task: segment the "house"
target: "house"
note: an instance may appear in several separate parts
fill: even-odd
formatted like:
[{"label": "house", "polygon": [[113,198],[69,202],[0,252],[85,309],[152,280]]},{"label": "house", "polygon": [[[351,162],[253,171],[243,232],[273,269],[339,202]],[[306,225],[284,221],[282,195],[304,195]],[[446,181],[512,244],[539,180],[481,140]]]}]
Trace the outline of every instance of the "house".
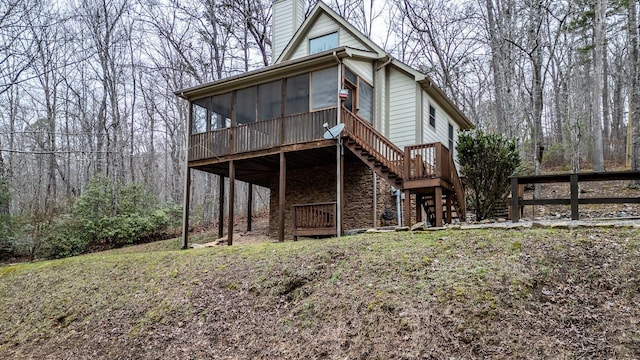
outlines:
[{"label": "house", "polygon": [[[260,69],[179,91],[174,93],[189,102],[187,178],[185,184],[184,247],[187,242],[191,171],[199,170],[269,188],[271,192],[270,205],[270,232],[282,241],[288,236],[341,235],[348,229],[376,227],[386,222],[411,224],[413,217],[419,222],[425,213],[431,224],[439,226],[465,214],[464,191],[456,169],[455,137],[458,130],[473,127],[468,119],[427,76],[393,58],[321,1],[305,19],[303,0],[276,0],[273,4],[272,65]],[[228,244],[233,243],[233,203],[228,205]],[[234,181],[230,181],[228,199],[234,199]],[[224,199],[224,182],[221,180],[220,199]]]}]

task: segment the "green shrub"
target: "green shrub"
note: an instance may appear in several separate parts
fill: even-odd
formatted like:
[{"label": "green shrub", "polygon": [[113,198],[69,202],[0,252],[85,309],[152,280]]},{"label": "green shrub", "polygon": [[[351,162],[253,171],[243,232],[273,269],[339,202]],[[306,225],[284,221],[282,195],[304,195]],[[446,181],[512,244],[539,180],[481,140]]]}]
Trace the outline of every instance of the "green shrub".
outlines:
[{"label": "green shrub", "polygon": [[168,211],[159,207],[154,196],[137,183],[129,184],[118,191],[114,191],[114,184],[108,179],[101,176],[95,176],[90,182],[86,190],[76,203],[73,213],[78,220],[82,231],[82,236],[87,244],[95,245],[122,246],[137,243],[164,234],[169,223]]},{"label": "green shrub", "polygon": [[14,251],[13,247],[12,224],[11,217],[9,213],[9,207],[10,197],[9,188],[7,182],[1,179],[0,180],[0,259],[6,258],[12,256]]},{"label": "green shrub", "polygon": [[61,258],[73,256],[81,254],[86,251],[88,244],[87,239],[80,234],[82,234],[80,225],[72,216],[66,214],[56,218],[50,222],[45,224],[40,233],[42,237],[41,242],[36,252],[36,256],[49,259]]},{"label": "green shrub", "polygon": [[504,201],[509,193],[510,185],[510,178],[522,162],[515,141],[504,138],[501,134],[486,134],[479,130],[460,132],[457,144],[459,161],[468,185],[472,190],[470,197],[470,203],[475,210],[478,221],[492,216],[496,205]]}]

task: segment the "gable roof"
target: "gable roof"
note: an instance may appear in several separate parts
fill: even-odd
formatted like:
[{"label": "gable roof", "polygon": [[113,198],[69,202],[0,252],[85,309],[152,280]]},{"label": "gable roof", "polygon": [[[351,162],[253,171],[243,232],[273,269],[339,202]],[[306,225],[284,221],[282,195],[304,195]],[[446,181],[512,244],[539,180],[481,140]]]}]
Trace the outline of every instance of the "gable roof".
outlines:
[{"label": "gable roof", "polygon": [[[441,107],[463,128],[473,128],[474,126],[466,116],[453,102],[434,82],[429,76],[396,59],[371,40],[328,6],[320,0],[286,46],[279,57],[272,65],[227,78],[176,91],[173,93],[190,101],[212,93],[212,90],[216,92],[228,91],[243,84],[247,86],[258,81],[265,81],[290,72],[293,68],[299,71],[304,63],[308,66],[331,62],[345,57],[357,57],[377,60],[395,67],[414,79],[421,87],[425,91],[434,98],[442,100]],[[368,50],[355,49],[345,46],[319,53],[291,60],[290,58],[312,28],[314,24],[324,13],[363,44]]]},{"label": "gable roof", "polygon": [[406,64],[394,58],[360,31],[338,14],[321,0],[320,0],[308,16],[301,25],[275,62],[274,65],[290,61],[295,51],[305,39],[315,23],[323,14],[328,16],[335,22],[359,41],[375,56],[380,60],[391,59],[390,64],[403,71],[408,75],[413,77],[421,86],[424,90],[432,96],[443,100],[443,108],[451,115],[454,120],[457,119],[462,128],[474,128],[473,124],[468,119],[448,97],[441,89],[437,87],[431,78]]},{"label": "gable roof", "polygon": [[286,46],[278,58],[274,63],[275,64],[289,60],[295,50],[304,39],[309,32],[315,22],[324,14],[328,16],[345,30],[357,39],[371,51],[377,53],[379,57],[385,56],[386,52],[372,41],[366,36],[328,6],[321,0],[320,0],[296,32],[293,37]]}]

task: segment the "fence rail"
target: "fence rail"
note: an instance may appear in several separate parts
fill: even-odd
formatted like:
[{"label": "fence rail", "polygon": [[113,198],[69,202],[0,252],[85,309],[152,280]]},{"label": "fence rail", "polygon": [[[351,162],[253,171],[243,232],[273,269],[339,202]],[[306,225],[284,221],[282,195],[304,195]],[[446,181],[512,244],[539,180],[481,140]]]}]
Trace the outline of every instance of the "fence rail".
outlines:
[{"label": "fence rail", "polygon": [[[571,220],[579,220],[578,204],[605,204],[628,203],[640,203],[640,197],[598,198],[579,198],[579,193],[578,188],[579,182],[588,181],[640,180],[640,171],[623,171],[617,172],[559,174],[517,177],[511,177],[511,204],[510,208],[511,221],[515,222],[519,221],[521,208],[526,205],[571,205]],[[539,199],[525,200],[520,197],[520,187],[526,184],[541,184],[544,183],[570,183],[570,198],[552,199]]]}]

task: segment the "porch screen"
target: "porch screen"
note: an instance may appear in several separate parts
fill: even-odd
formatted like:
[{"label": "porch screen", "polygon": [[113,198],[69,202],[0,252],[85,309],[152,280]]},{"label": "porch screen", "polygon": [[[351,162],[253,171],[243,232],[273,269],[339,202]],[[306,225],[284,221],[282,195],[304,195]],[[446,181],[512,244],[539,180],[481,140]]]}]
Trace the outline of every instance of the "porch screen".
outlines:
[{"label": "porch screen", "polygon": [[208,115],[207,110],[202,104],[205,100],[198,100],[193,102],[192,114],[191,133],[192,134],[202,133],[208,131]]},{"label": "porch screen", "polygon": [[300,75],[292,77],[286,79],[285,105],[285,115],[289,115],[307,112],[309,111],[309,73],[305,73]]},{"label": "porch screen", "polygon": [[311,100],[312,104],[311,109],[314,110],[337,106],[338,79],[337,74],[337,69],[334,67],[314,72],[311,75]]},{"label": "porch screen", "polygon": [[236,91],[235,108],[235,121],[236,125],[248,124],[256,121],[256,113],[257,87],[251,87],[239,90]]},{"label": "porch screen", "polygon": [[211,129],[213,130],[225,128],[230,126],[231,110],[231,93],[226,93],[224,94],[218,95],[211,97],[210,108],[212,114],[211,121]]},{"label": "porch screen", "polygon": [[271,119],[280,117],[281,111],[281,94],[282,90],[280,81],[271,82],[269,83],[258,85],[258,121]]}]

